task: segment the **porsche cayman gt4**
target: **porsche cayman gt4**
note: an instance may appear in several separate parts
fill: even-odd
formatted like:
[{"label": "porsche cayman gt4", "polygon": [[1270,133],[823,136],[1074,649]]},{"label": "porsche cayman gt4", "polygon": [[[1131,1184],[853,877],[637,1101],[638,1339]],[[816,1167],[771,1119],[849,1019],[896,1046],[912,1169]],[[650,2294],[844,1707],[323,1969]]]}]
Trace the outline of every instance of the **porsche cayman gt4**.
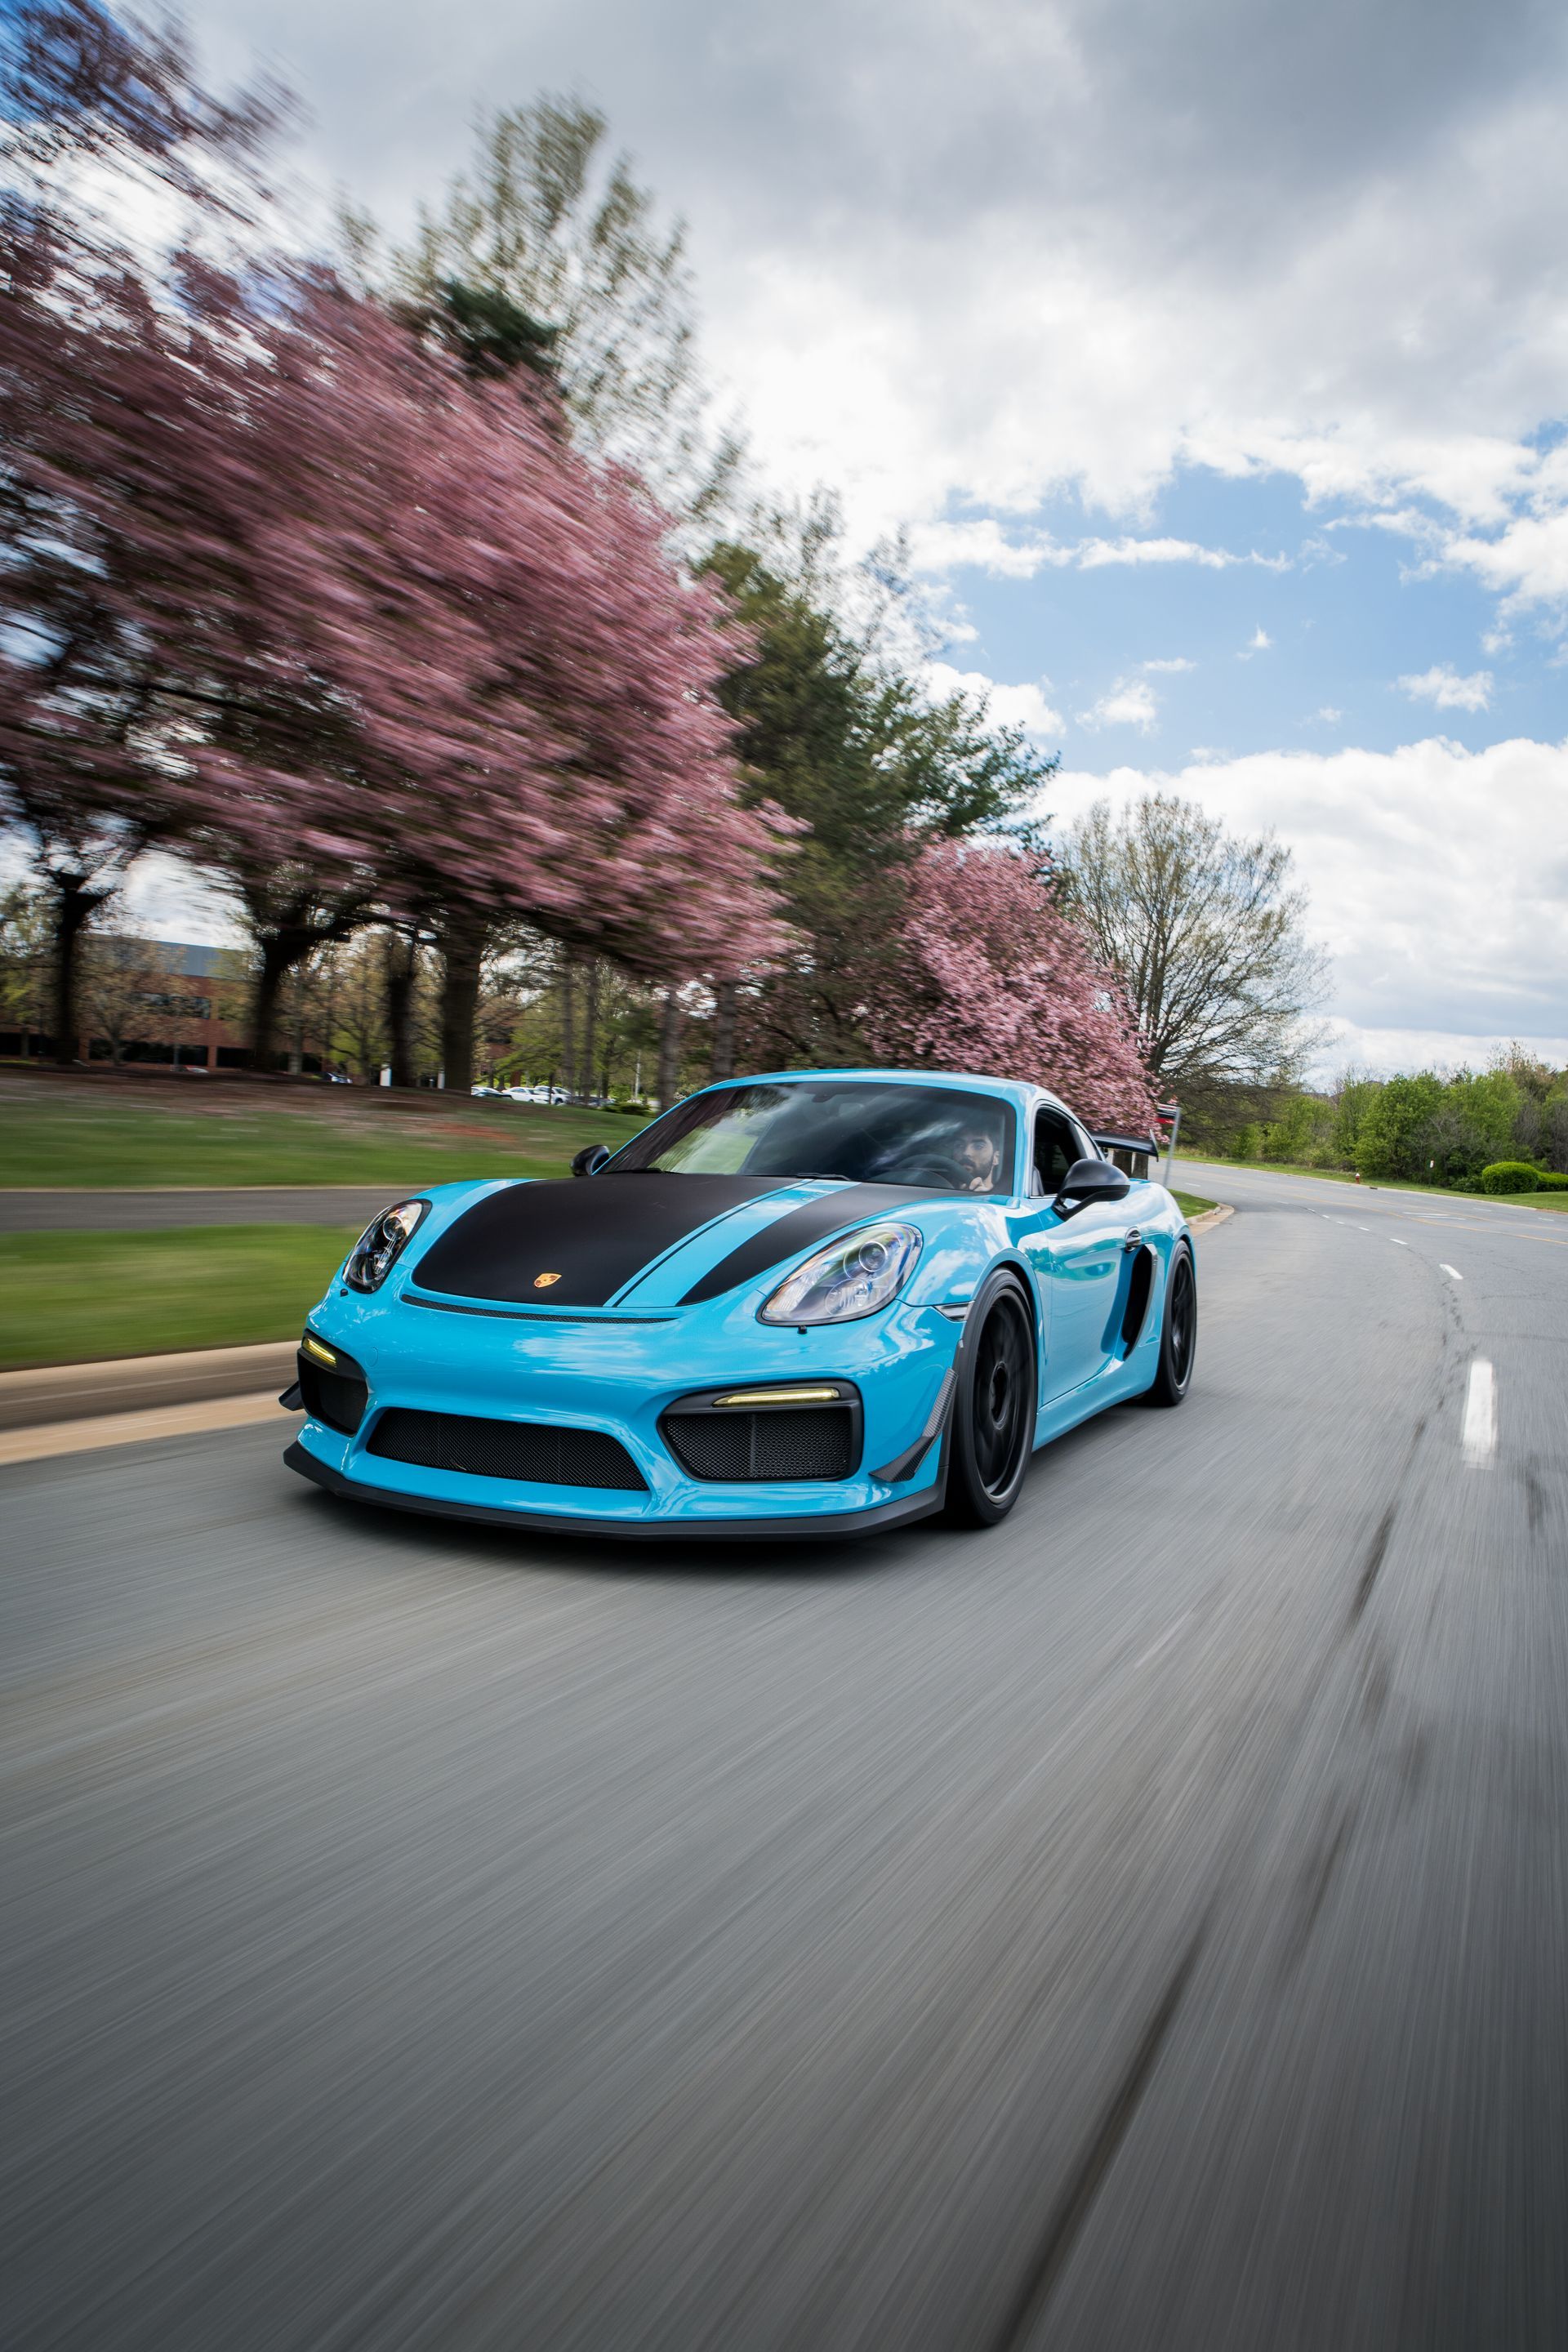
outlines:
[{"label": "porsche cayman gt4", "polygon": [[971,1527],[998,1522],[1015,1504],[1035,1448],[1091,1415],[1134,1396],[1175,1405],[1191,1383],[1196,1332],[1195,1263],[1189,1231],[1169,1192],[1117,1166],[1058,1099],[1033,1086],[958,1076],[853,1070],[786,1073],[716,1085],[678,1104],[614,1154],[595,1146],[563,1181],[481,1181],[436,1186],[391,1206],[368,1227],[309,1319],[289,1402],[307,1414],[288,1464],[332,1493],[389,1507],[560,1531],[643,1536],[837,1536],[881,1529],[938,1510]]}]

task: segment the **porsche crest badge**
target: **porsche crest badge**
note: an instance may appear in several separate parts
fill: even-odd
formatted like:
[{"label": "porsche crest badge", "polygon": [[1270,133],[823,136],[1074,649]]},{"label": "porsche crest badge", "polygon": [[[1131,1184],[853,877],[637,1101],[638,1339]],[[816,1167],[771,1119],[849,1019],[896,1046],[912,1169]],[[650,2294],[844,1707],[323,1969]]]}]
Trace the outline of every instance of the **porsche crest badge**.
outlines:
[{"label": "porsche crest badge", "polygon": [[543,1272],[534,1277],[533,1286],[542,1290],[556,1285],[562,1277],[558,1272]]}]

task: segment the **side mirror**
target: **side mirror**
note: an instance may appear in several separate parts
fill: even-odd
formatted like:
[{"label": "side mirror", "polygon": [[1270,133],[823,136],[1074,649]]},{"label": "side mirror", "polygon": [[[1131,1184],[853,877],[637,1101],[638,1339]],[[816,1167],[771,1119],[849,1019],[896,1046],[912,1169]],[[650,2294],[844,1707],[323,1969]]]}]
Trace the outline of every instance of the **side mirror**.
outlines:
[{"label": "side mirror", "polygon": [[571,1161],[571,1171],[574,1177],[592,1177],[601,1171],[612,1156],[608,1148],[601,1143],[584,1147],[576,1153]]},{"label": "side mirror", "polygon": [[1110,1162],[1100,1160],[1083,1159],[1071,1165],[1052,1204],[1057,1213],[1065,1218],[1091,1204],[1113,1202],[1124,1199],[1131,1190],[1131,1181],[1124,1171]]}]

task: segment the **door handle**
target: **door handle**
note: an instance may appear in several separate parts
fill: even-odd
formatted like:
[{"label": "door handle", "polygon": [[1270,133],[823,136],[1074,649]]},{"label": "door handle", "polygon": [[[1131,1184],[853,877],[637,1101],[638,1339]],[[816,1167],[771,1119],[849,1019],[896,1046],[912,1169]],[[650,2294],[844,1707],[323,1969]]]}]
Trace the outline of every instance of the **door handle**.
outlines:
[{"label": "door handle", "polygon": [[1142,1237],[1140,1230],[1136,1227],[1129,1230],[1124,1238],[1123,1246],[1124,1251],[1131,1252],[1139,1248],[1142,1244]]}]

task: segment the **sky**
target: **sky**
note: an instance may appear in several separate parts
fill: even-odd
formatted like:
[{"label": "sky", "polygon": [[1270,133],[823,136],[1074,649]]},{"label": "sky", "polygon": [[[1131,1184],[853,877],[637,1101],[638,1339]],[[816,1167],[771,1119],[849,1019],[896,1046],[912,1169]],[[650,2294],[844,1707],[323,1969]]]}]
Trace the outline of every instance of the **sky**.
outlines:
[{"label": "sky", "polygon": [[801,0],[785,11],[730,0],[205,0],[187,12],[204,62],[220,79],[265,61],[295,86],[309,111],[296,159],[306,189],[343,185],[395,233],[463,161],[477,112],[554,89],[594,100],[661,203],[687,221],[710,372],[748,431],[761,476],[784,491],[838,490],[857,544],[901,528],[948,634],[932,683],[985,682],[995,708],[1062,760],[1046,805],[1065,820],[1097,798],[1174,789],[1243,828],[1274,827],[1291,846],[1333,974],[1320,1070],[1480,1062],[1508,1039],[1568,1061],[1568,12],[1538,0]]}]

